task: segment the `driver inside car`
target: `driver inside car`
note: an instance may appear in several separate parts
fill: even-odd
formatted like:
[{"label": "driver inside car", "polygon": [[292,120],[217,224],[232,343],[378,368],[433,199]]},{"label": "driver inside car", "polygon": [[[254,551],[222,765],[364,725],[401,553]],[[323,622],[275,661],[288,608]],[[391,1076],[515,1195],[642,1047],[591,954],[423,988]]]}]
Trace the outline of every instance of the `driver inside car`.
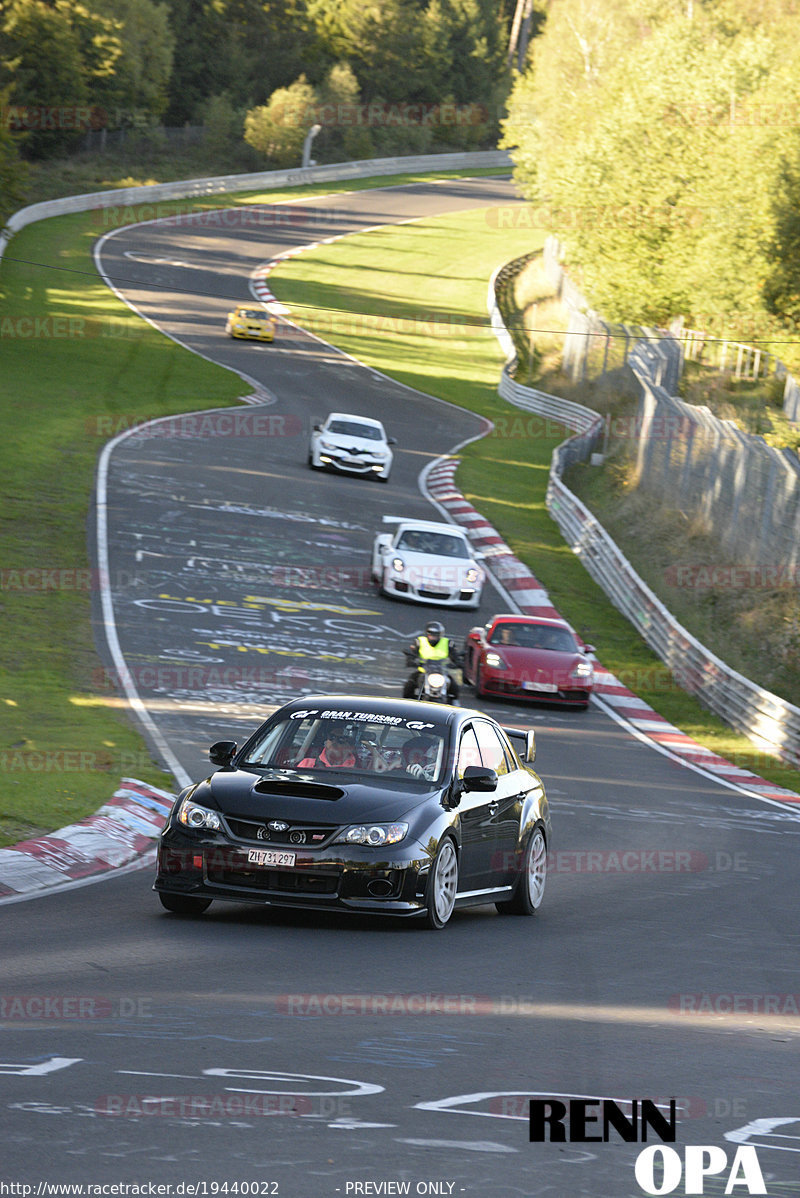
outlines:
[{"label": "driver inside car", "polygon": [[429,781],[435,776],[438,756],[438,738],[423,735],[414,737],[404,743],[398,757],[394,759],[387,757],[378,746],[372,746],[371,768],[378,772],[402,771],[415,778],[426,777]]},{"label": "driver inside car", "polygon": [[309,756],[300,761],[296,768],[335,768],[348,769],[356,767],[357,761],[354,749],[354,735],[348,728],[334,728],[327,733],[323,749],[316,757]]},{"label": "driver inside car", "polygon": [[401,751],[401,760],[399,767],[413,777],[431,779],[435,776],[438,742],[434,737],[418,736],[404,744]]}]

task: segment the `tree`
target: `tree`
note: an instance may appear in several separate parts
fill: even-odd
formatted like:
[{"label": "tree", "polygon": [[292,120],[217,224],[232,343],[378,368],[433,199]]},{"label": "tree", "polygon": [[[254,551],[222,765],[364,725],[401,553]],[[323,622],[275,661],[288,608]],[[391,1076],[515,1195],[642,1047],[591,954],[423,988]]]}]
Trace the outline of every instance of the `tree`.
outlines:
[{"label": "tree", "polygon": [[0,25],[0,86],[7,88],[10,105],[28,109],[20,142],[28,156],[42,156],[64,151],[81,136],[82,115],[93,101],[98,80],[109,77],[121,52],[116,22],[74,0],[57,0],[53,6],[41,0],[10,0]]},{"label": "tree", "polygon": [[[166,121],[176,124],[197,119],[206,100],[213,95],[227,94],[234,106],[244,109],[263,104],[275,89],[287,86],[318,60],[318,42],[309,25],[302,0],[285,0],[273,6],[261,0],[166,0],[171,28],[177,40]],[[320,68],[320,78],[329,63]]]},{"label": "tree", "polygon": [[315,122],[315,110],[319,100],[318,94],[308,82],[305,75],[301,75],[290,87],[276,89],[269,98],[268,103],[249,111],[245,119],[245,141],[267,157],[278,167],[300,165],[304,140],[309,129]]},{"label": "tree", "polygon": [[[612,53],[591,0],[554,0],[544,33],[535,46],[528,71],[515,85],[503,138],[514,154],[519,184],[566,243],[569,263],[591,304],[612,319],[658,324],[679,313],[707,327],[749,315],[751,326],[767,316],[764,297],[772,274],[777,181],[797,131],[770,122],[769,115],[783,109],[800,113],[800,63],[790,15],[767,26],[758,26],[735,0],[695,4],[692,16],[678,6],[659,13],[646,7],[649,0],[619,0],[613,35],[622,44]],[[789,227],[792,192],[788,175],[781,206]]]},{"label": "tree", "polygon": [[[9,215],[25,204],[24,188],[27,171],[19,156],[13,137],[7,129],[0,122],[0,230],[4,227]],[[0,91],[0,110],[7,109],[8,93],[7,91]]]},{"label": "tree", "polygon": [[[112,75],[106,76],[96,94],[110,110],[110,124],[138,124],[140,118],[147,122],[162,115],[168,102],[168,92],[176,39],[170,27],[167,6],[154,0],[95,0],[98,9],[118,21],[121,53],[115,62]],[[114,109],[119,110],[120,120],[114,120]]]}]

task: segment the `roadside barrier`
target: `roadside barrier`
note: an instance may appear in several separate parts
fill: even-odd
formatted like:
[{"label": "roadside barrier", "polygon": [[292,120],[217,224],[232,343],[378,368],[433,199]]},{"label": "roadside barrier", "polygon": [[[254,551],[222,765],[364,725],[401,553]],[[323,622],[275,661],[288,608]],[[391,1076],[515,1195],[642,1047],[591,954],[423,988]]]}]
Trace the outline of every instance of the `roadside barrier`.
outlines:
[{"label": "roadside barrier", "polygon": [[679,684],[732,727],[747,736],[755,745],[795,768],[800,768],[800,709],[731,669],[682,626],[641,579],[614,541],[578,497],[563,483],[563,473],[575,462],[588,460],[600,443],[603,431],[603,417],[584,406],[517,384],[509,372],[514,363],[512,343],[498,310],[493,276],[488,301],[492,326],[509,358],[503,369],[497,392],[515,406],[559,421],[575,433],[557,447],[552,457],[546,499],[547,510],[558,525],[568,545],[578,555],[590,575],[637,630],[651,649],[664,661]]},{"label": "roadside barrier", "polygon": [[12,236],[27,225],[51,217],[115,206],[138,206],[182,198],[198,198],[234,192],[287,188],[303,185],[427,171],[477,169],[507,166],[511,170],[511,157],[505,150],[387,158],[358,161],[295,169],[222,176],[132,187],[66,197],[27,206],[12,214],[0,235],[0,260]]}]

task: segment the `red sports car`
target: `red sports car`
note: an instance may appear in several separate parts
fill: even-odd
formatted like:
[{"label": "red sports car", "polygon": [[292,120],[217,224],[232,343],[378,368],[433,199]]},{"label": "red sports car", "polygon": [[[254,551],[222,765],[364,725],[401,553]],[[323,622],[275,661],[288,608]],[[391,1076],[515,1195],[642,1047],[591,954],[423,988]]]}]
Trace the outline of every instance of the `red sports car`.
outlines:
[{"label": "red sports car", "polygon": [[588,655],[594,651],[592,646],[581,644],[567,623],[559,619],[501,614],[493,617],[485,627],[474,627],[468,635],[465,644],[463,674],[465,682],[473,683],[477,696],[491,695],[527,698],[586,708],[594,688],[594,666]]}]

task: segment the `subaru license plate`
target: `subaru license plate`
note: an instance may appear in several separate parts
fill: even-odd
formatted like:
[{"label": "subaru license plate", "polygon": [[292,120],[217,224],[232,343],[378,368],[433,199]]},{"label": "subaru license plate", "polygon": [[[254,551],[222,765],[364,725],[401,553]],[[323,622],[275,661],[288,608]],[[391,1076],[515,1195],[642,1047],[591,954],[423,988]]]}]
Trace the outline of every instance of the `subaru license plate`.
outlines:
[{"label": "subaru license plate", "polygon": [[250,849],[248,852],[248,862],[252,864],[260,865],[284,867],[290,867],[295,866],[296,854],[292,852],[264,849]]}]

